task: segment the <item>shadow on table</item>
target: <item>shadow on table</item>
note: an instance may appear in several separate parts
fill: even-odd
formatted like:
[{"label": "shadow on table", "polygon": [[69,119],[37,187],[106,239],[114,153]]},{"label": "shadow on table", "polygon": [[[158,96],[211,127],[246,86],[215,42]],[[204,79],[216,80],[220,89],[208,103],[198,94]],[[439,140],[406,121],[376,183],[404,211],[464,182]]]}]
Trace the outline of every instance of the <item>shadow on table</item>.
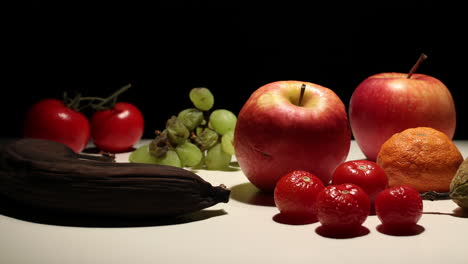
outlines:
[{"label": "shadow on table", "polygon": [[111,216],[99,216],[57,212],[51,210],[34,208],[11,200],[0,195],[0,214],[9,217],[25,221],[41,224],[80,227],[100,227],[107,228],[130,227],[138,227],[163,226],[183,224],[205,220],[214,217],[222,216],[228,214],[222,209],[205,209],[196,212],[175,217],[155,218],[157,217],[143,217],[139,218],[133,217]]},{"label": "shadow on table", "polygon": [[239,184],[230,188],[231,190],[231,194],[230,198],[240,202],[253,205],[264,206],[275,206],[274,198],[272,193],[265,192],[258,189],[252,183],[248,182],[246,183]]},{"label": "shadow on table", "polygon": [[462,207],[457,207],[457,208],[453,210],[453,212],[452,216],[463,218],[468,218],[468,209],[460,208]]},{"label": "shadow on table", "polygon": [[381,224],[376,227],[377,231],[383,234],[389,235],[392,236],[413,236],[418,235],[424,232],[425,230],[424,226],[419,225],[415,225],[403,230],[399,229],[393,229]]},{"label": "shadow on table", "polygon": [[308,218],[298,218],[296,219],[288,217],[281,213],[278,213],[272,217],[272,220],[276,222],[277,223],[288,225],[306,225],[311,224],[319,222],[318,221],[316,217]]},{"label": "shadow on table", "polygon": [[[241,170],[239,165],[237,161],[233,161],[231,162],[230,162],[228,167],[224,169],[217,169],[217,171],[232,172],[239,171]],[[202,168],[191,168],[187,167],[186,169],[190,170],[192,172],[197,174],[200,173],[201,170],[207,170],[207,168],[206,167]]]},{"label": "shadow on table", "polygon": [[319,235],[323,237],[335,239],[348,239],[360,237],[368,235],[370,231],[367,227],[363,226],[360,226],[357,230],[353,230],[348,232],[336,232],[332,229],[328,229],[320,225],[315,230],[315,232]]}]

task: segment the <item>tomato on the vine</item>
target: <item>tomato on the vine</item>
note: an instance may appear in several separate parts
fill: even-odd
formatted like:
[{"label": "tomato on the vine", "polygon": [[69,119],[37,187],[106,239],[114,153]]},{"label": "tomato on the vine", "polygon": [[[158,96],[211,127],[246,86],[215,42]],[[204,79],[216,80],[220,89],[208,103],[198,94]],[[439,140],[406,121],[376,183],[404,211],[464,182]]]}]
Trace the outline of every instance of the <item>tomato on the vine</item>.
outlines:
[{"label": "tomato on the vine", "polygon": [[34,104],[27,112],[23,129],[23,136],[26,137],[42,139],[54,141],[65,144],[76,152],[81,152],[86,146],[90,138],[90,125],[87,118],[81,113],[66,106],[64,102],[56,99],[44,99]]},{"label": "tomato on the vine", "polygon": [[109,109],[96,111],[91,117],[90,121],[91,125],[91,136],[96,147],[107,152],[116,153],[128,151],[142,138],[144,130],[144,121],[142,113],[137,107],[132,104],[124,102],[118,102]]},{"label": "tomato on the vine", "polygon": [[367,194],[372,202],[373,202],[378,194],[388,186],[388,179],[384,170],[376,163],[371,161],[365,160],[354,160],[341,163],[335,170],[332,177],[331,184],[334,185],[340,184],[349,183],[355,184],[361,187]]}]

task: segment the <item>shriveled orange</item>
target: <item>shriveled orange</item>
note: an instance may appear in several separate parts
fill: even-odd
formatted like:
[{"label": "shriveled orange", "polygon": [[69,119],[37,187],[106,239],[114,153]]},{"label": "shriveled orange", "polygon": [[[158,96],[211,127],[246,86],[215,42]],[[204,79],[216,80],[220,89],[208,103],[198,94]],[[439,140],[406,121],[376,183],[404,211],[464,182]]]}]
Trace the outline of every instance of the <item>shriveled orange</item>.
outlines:
[{"label": "shriveled orange", "polygon": [[395,134],[383,144],[377,157],[377,162],[385,171],[389,180],[389,186],[403,185],[409,185],[421,192],[431,191],[444,192],[448,192],[451,181],[463,161],[463,156],[451,139],[442,132],[432,128],[426,127],[419,127],[415,128],[411,128]]}]

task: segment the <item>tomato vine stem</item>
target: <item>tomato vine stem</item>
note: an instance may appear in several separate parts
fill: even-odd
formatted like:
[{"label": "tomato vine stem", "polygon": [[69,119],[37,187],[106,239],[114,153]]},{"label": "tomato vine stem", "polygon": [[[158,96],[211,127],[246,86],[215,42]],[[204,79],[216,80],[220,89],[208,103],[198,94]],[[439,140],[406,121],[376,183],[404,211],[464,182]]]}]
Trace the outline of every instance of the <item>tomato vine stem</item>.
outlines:
[{"label": "tomato vine stem", "polygon": [[106,109],[111,108],[114,106],[117,101],[117,97],[124,92],[131,88],[131,84],[127,84],[112,94],[108,97],[103,99],[99,104],[92,106],[95,110],[102,110]]},{"label": "tomato vine stem", "polygon": [[[67,92],[64,92],[63,99],[65,105],[69,108],[80,112],[89,107],[90,107],[94,110],[102,110],[109,109],[113,108],[117,101],[118,96],[124,92],[131,88],[131,84],[127,84],[119,89],[109,96],[104,98],[100,97],[83,97],[79,92],[73,97],[68,96]],[[86,101],[88,101],[88,103],[84,105],[81,103]]]}]

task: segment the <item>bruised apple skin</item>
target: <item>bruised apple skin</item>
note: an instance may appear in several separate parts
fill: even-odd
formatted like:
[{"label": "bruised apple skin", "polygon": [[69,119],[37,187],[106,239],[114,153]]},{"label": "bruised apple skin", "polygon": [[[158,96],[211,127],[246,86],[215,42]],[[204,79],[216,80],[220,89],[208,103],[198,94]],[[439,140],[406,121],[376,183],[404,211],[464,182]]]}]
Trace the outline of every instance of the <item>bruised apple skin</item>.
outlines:
[{"label": "bruised apple skin", "polygon": [[[345,106],[338,96],[331,90],[322,86],[308,82],[294,81],[280,81],[267,84],[256,90],[247,101],[239,113],[234,138],[236,157],[243,172],[251,183],[260,189],[269,192],[273,191],[280,177],[293,170],[304,170],[313,173],[326,184],[330,181],[333,171],[340,163],[344,162],[349,152],[351,136]],[[306,86],[300,106],[299,101],[302,85]]]},{"label": "bruised apple skin", "polygon": [[449,90],[439,79],[423,74],[414,74],[408,79],[406,73],[381,73],[370,76],[357,86],[351,98],[349,109],[350,123],[353,135],[358,145],[366,157],[370,160],[375,161],[382,144],[394,134],[409,128],[420,127],[431,127],[444,133],[452,140],[456,126],[456,113],[453,99]]}]

